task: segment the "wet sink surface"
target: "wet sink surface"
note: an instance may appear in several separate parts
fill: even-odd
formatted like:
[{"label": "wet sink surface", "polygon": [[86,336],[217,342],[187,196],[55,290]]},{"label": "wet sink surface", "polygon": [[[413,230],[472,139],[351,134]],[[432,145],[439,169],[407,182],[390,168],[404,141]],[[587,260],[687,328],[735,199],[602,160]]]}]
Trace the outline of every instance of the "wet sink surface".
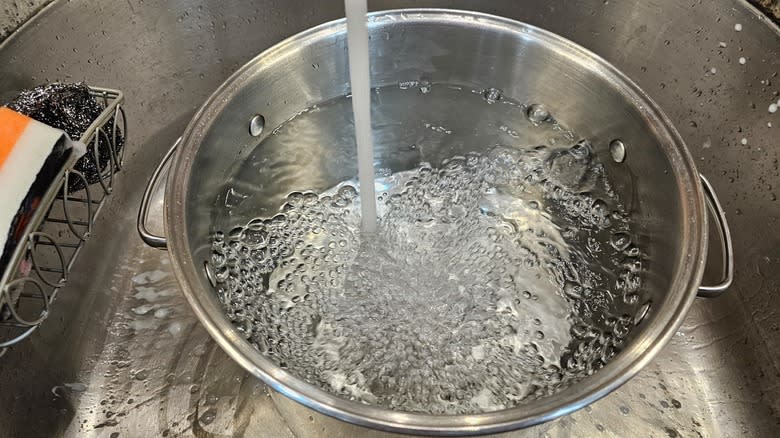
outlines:
[{"label": "wet sink surface", "polygon": [[[54,79],[85,80],[92,84],[120,88],[126,93],[130,140],[126,167],[67,288],[61,292],[47,324],[27,342],[0,359],[0,437],[65,436],[130,437],[172,436],[377,437],[386,435],[320,415],[276,393],[233,363],[204,332],[176,287],[166,253],[144,247],[135,233],[134,218],[142,187],[167,148],[182,131],[196,108],[232,71],[265,48],[294,33],[343,14],[342,2],[240,1],[225,5],[218,1],[172,2],[130,0],[122,2],[76,0],[52,4],[0,47],[0,99],[21,88]],[[778,133],[780,113],[770,114],[766,108],[780,97],[780,33],[743,2],[658,1],[627,4],[600,0],[536,2],[518,6],[512,1],[486,1],[481,10],[525,21],[565,36],[603,56],[639,83],[675,122],[703,174],[711,180],[723,202],[734,234],[737,266],[736,281],[726,295],[713,300],[697,299],[676,337],[653,362],[629,383],[596,404],[555,421],[504,436],[780,436],[780,278],[780,238],[778,231],[780,179]],[[373,9],[426,6],[474,9],[474,1],[379,1],[370,3]]]}]

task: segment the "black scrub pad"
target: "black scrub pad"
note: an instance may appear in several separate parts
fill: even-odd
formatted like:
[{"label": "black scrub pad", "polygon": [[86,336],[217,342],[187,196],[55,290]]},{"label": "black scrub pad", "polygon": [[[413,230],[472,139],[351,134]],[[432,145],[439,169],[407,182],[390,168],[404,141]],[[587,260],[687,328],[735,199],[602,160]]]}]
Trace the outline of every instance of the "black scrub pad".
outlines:
[{"label": "black scrub pad", "polygon": [[[103,105],[89,93],[89,89],[85,83],[53,83],[40,86],[22,92],[11,102],[7,106],[16,111],[53,127],[64,130],[73,140],[78,140],[104,109]],[[94,153],[94,143],[88,144],[87,154],[78,161],[74,168],[83,174],[90,185],[99,181],[101,173],[105,171],[110,162],[110,150],[106,141],[102,136],[98,136],[98,159],[96,164]],[[71,192],[84,188],[84,182],[79,178],[70,177],[68,187]],[[124,135],[118,128],[115,148],[118,155],[124,145]],[[110,120],[107,126],[112,126],[114,120]],[[105,132],[110,137],[112,132]]]}]

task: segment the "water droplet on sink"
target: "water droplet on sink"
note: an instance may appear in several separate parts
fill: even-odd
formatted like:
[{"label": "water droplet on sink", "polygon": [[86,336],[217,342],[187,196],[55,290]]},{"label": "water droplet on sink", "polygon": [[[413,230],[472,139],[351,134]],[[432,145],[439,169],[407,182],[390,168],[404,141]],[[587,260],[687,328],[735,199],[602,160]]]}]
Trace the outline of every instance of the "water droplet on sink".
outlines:
[{"label": "water droplet on sink", "polygon": [[176,337],[176,336],[180,335],[183,330],[182,324],[177,321],[173,321],[168,327],[168,331],[172,336]]}]

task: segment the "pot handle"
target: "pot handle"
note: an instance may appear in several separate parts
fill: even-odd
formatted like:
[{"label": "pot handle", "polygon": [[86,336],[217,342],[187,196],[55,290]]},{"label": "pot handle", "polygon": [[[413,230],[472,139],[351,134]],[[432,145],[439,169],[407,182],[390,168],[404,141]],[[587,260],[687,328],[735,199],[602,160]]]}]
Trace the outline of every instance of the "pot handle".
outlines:
[{"label": "pot handle", "polygon": [[729,227],[725,217],[725,213],[716,195],[712,186],[706,178],[700,174],[700,178],[709,212],[712,213],[717,221],[717,226],[720,233],[720,240],[723,247],[722,249],[724,270],[724,274],[720,282],[716,285],[708,286],[701,285],[698,289],[697,296],[710,298],[719,296],[730,286],[733,280],[734,272],[734,264],[732,239]]},{"label": "pot handle", "polygon": [[158,185],[158,181],[166,168],[172,157],[174,156],[181,139],[180,136],[176,141],[163,158],[161,162],[155,170],[150,179],[144,191],[137,219],[137,230],[142,240],[151,247],[165,250],[167,247],[167,238],[164,236],[160,236],[153,234],[147,229],[146,222],[148,216],[149,206],[153,193]]}]

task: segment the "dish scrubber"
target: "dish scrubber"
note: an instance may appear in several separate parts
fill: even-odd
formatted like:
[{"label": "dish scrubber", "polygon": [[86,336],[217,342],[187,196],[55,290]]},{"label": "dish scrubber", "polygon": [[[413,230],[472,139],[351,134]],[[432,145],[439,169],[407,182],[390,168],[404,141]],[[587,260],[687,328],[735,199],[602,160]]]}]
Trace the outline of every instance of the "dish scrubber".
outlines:
[{"label": "dish scrubber", "polygon": [[0,107],[0,249],[0,277],[4,273],[14,249],[24,237],[26,229],[44,195],[62,170],[63,166],[72,153],[83,155],[86,148],[82,143],[71,141],[66,133],[5,107]]},{"label": "dish scrubber", "polygon": [[[15,111],[28,116],[55,128],[63,130],[73,139],[79,139],[101,113],[105,107],[90,93],[89,87],[84,83],[53,83],[39,86],[29,90],[23,91],[7,105]],[[97,163],[92,150],[93,144],[88,145],[90,149],[76,164],[73,168],[83,174],[88,184],[93,184],[99,181],[103,172],[110,163],[110,149],[104,137],[98,135],[98,156]],[[81,178],[70,178],[68,184],[69,191],[74,192],[83,188],[85,184]],[[117,128],[117,138],[114,147],[115,151],[118,155],[124,144],[124,138],[120,128]],[[110,119],[109,126],[114,123]],[[112,132],[106,132],[110,137]]]}]

